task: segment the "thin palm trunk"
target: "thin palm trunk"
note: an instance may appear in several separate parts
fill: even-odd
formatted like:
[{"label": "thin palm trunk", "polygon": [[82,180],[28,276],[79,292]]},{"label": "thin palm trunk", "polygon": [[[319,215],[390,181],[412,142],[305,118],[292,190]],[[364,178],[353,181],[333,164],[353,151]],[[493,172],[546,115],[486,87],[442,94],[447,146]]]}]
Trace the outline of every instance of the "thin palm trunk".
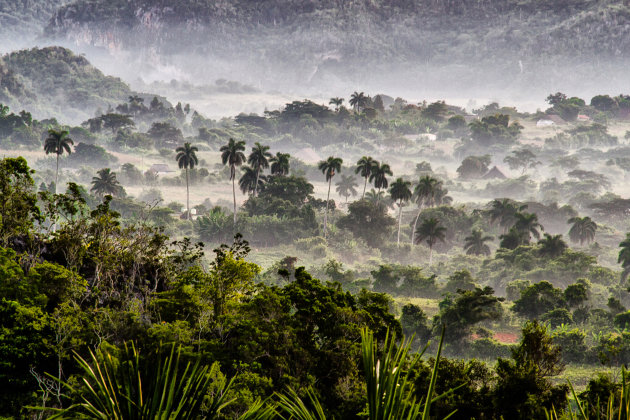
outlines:
[{"label": "thin palm trunk", "polygon": [[399,206],[398,228],[397,245],[398,247],[400,244],[400,239],[401,225],[402,207],[402,199],[400,199]]},{"label": "thin palm trunk", "polygon": [[433,250],[431,245],[429,248],[430,249],[429,264],[430,266],[432,263],[432,252]]},{"label": "thin palm trunk", "polygon": [[362,200],[364,199],[365,195],[366,189],[368,178],[368,176],[365,176],[364,188],[362,196]]},{"label": "thin palm trunk", "polygon": [[189,176],[188,167],[185,168],[186,175],[186,179],[187,197],[187,204],[186,202],[187,215],[186,219],[189,220],[190,220],[190,216],[191,212],[190,213],[189,196]]},{"label": "thin palm trunk", "polygon": [[414,221],[414,224],[412,230],[411,241],[411,245],[413,246],[415,242],[415,235],[417,224],[418,221],[422,210],[422,206],[419,206],[419,210],[417,215]]},{"label": "thin palm trunk", "polygon": [[59,171],[59,158],[60,154],[58,153],[57,152],[56,163],[56,170],[55,185],[55,189],[54,193],[57,194],[58,175]]},{"label": "thin palm trunk", "polygon": [[328,194],[327,197],[325,214],[324,225],[324,237],[326,240],[327,234],[327,217],[329,205],[329,200],[331,185],[332,177],[330,177],[329,182]]},{"label": "thin palm trunk", "polygon": [[254,193],[254,197],[257,197],[257,191],[259,180],[260,166],[257,167],[256,176],[256,180]]},{"label": "thin palm trunk", "polygon": [[[232,179],[233,183],[233,198],[234,212],[233,219],[234,227],[236,224],[236,206],[235,187],[235,176],[233,175]],[[232,170],[234,174],[235,170],[233,166]]]}]

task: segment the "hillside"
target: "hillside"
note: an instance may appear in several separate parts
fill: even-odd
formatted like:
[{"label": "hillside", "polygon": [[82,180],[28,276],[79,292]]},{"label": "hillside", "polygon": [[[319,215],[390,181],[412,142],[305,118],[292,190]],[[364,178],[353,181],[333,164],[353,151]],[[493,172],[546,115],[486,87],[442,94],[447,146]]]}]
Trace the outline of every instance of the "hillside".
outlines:
[{"label": "hillside", "polygon": [[97,108],[105,109],[110,105],[114,105],[127,98],[131,93],[130,88],[118,78],[106,76],[86,59],[65,48],[57,47],[16,51],[0,57],[0,102],[15,108],[30,108],[37,117],[62,117],[71,121],[82,121],[92,116]]}]

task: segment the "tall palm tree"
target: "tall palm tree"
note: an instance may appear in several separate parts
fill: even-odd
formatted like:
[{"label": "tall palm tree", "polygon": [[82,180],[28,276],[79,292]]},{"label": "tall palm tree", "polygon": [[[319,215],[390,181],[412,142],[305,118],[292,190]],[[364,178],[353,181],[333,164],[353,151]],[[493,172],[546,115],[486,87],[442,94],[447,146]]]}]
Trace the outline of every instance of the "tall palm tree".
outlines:
[{"label": "tall palm tree", "polygon": [[254,185],[254,196],[257,196],[259,182],[260,172],[265,169],[269,167],[269,159],[273,157],[268,151],[270,146],[266,146],[259,144],[261,143],[256,142],[248,158],[248,164],[255,170],[256,174],[256,181]]},{"label": "tall palm tree", "polygon": [[355,170],[355,174],[360,174],[360,176],[364,178],[364,187],[362,197],[362,199],[365,198],[366,187],[368,182],[368,178],[371,176],[372,172],[379,164],[378,162],[371,157],[363,156],[357,163],[357,167]]},{"label": "tall palm tree", "polygon": [[328,213],[330,192],[332,179],[336,173],[340,172],[341,166],[343,162],[341,158],[331,156],[326,160],[320,161],[318,167],[322,172],[325,176],[326,180],[329,183],[326,205],[324,224],[324,238],[326,238],[327,232],[327,217]]},{"label": "tall palm tree", "polygon": [[431,207],[434,202],[434,198],[437,188],[441,185],[441,181],[428,175],[427,175],[420,178],[417,185],[415,187],[413,197],[418,206],[418,212],[413,224],[411,241],[412,245],[415,244],[415,233],[417,228],[417,224],[423,207]]},{"label": "tall palm tree", "polygon": [[284,176],[289,174],[290,164],[290,154],[277,152],[276,155],[270,158],[271,166],[271,174],[274,175]]},{"label": "tall palm tree", "polygon": [[358,185],[354,176],[350,175],[341,175],[341,180],[336,183],[336,190],[338,194],[345,197],[346,204],[350,195],[355,196],[358,194],[356,188]]},{"label": "tall palm tree", "polygon": [[442,226],[440,221],[436,218],[430,218],[428,219],[424,219],[422,223],[418,227],[415,233],[415,243],[418,244],[425,241],[430,250],[430,255],[429,264],[432,264],[432,254],[433,246],[439,241],[444,242],[447,230],[446,227]]},{"label": "tall palm tree", "polygon": [[339,97],[334,97],[330,99],[329,104],[330,105],[334,105],[337,111],[340,108],[344,101],[344,99]]},{"label": "tall palm tree", "polygon": [[387,175],[392,176],[393,174],[389,165],[385,163],[381,164],[376,164],[370,176],[370,182],[374,182],[374,187],[379,190],[388,188],[388,182]]},{"label": "tall palm tree", "polygon": [[397,178],[395,182],[391,184],[390,191],[390,195],[393,201],[398,201],[399,210],[398,221],[397,246],[401,245],[400,244],[400,236],[401,226],[402,208],[404,203],[410,200],[412,196],[411,185],[411,181],[405,181],[401,178]]},{"label": "tall palm tree", "polygon": [[466,237],[465,240],[464,248],[466,251],[467,255],[490,255],[490,250],[489,246],[484,243],[495,239],[491,236],[484,236],[483,232],[479,229],[473,229],[470,236]]},{"label": "tall palm tree", "polygon": [[196,155],[198,148],[187,142],[183,146],[176,148],[176,160],[180,169],[185,169],[186,179],[186,190],[187,194],[186,207],[186,219],[189,220],[190,218],[189,187],[189,169],[193,169],[198,163],[198,159]]},{"label": "tall palm tree", "polygon": [[265,180],[265,176],[259,177],[259,172],[249,166],[244,165],[241,169],[243,173],[239,181],[239,186],[243,194],[252,194],[256,195],[257,189],[263,185]]},{"label": "tall palm tree", "polygon": [[244,153],[245,149],[245,141],[236,141],[232,138],[230,138],[227,144],[220,148],[222,163],[230,167],[230,179],[233,185],[233,212],[234,210],[233,219],[234,225],[236,225],[237,210],[236,209],[235,182],[236,174],[236,167],[240,166],[247,160]]},{"label": "tall palm tree", "polygon": [[490,208],[488,211],[490,218],[490,222],[493,223],[498,222],[499,226],[502,227],[504,234],[516,222],[516,214],[523,211],[527,208],[527,205],[521,205],[512,199],[504,198],[502,199],[496,199],[490,202]]},{"label": "tall palm tree", "polygon": [[55,153],[56,155],[56,166],[55,189],[55,194],[57,193],[57,189],[59,168],[59,158],[65,151],[68,155],[72,153],[71,146],[75,143],[69,136],[68,138],[69,132],[66,130],[60,130],[48,129],[48,137],[45,139],[44,148],[46,154]]},{"label": "tall palm tree", "polygon": [[352,93],[349,101],[350,105],[354,108],[356,112],[359,112],[362,107],[364,107],[367,102],[367,98],[364,93],[365,92],[360,92],[354,91],[356,92]]},{"label": "tall palm tree", "polygon": [[544,238],[538,241],[538,245],[540,245],[539,253],[543,256],[547,256],[553,258],[555,258],[563,254],[568,247],[566,243],[562,238],[562,235],[551,235],[545,232]]},{"label": "tall palm tree", "polygon": [[538,216],[534,213],[519,212],[514,215],[515,221],[513,228],[522,235],[525,243],[529,243],[532,236],[538,240],[541,236],[539,230],[544,232],[544,228],[538,221]]},{"label": "tall palm tree", "polygon": [[575,243],[579,242],[581,247],[585,243],[587,244],[593,241],[595,236],[596,231],[598,227],[597,224],[589,217],[587,216],[582,218],[578,217],[569,218],[568,223],[572,225],[568,233],[570,240]]},{"label": "tall palm tree", "polygon": [[92,186],[91,190],[96,196],[102,197],[106,195],[118,196],[122,193],[122,188],[118,180],[117,181],[116,173],[112,172],[110,168],[103,168],[96,173],[99,175],[92,178]]}]

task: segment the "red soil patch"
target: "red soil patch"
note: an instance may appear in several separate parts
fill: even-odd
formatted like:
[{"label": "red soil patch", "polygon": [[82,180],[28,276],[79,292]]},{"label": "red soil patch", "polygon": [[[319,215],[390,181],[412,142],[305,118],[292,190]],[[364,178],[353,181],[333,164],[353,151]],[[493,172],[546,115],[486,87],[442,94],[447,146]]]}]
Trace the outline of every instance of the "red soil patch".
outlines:
[{"label": "red soil patch", "polygon": [[500,332],[494,334],[494,339],[502,343],[509,344],[513,344],[517,342],[518,340],[518,335],[513,333]]}]

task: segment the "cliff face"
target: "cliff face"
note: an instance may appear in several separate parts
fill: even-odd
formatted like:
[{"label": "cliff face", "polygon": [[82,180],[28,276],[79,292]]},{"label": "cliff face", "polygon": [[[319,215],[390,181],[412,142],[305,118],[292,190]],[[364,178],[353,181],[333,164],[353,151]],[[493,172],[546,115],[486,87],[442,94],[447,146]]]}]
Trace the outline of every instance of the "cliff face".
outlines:
[{"label": "cliff face", "polygon": [[302,53],[298,47],[322,52],[329,50],[341,51],[346,59],[360,58],[378,52],[378,56],[424,59],[446,59],[464,62],[471,60],[494,60],[507,58],[575,56],[630,57],[630,8],[628,1],[566,0],[555,1],[529,0],[403,0],[395,1],[373,0],[235,0],[187,0],[177,1],[155,0],[79,0],[59,8],[44,31],[48,37],[73,41],[77,44],[103,46],[109,48],[143,48],[149,45],[163,53],[231,49],[241,42],[265,45],[268,50],[278,49]]}]

